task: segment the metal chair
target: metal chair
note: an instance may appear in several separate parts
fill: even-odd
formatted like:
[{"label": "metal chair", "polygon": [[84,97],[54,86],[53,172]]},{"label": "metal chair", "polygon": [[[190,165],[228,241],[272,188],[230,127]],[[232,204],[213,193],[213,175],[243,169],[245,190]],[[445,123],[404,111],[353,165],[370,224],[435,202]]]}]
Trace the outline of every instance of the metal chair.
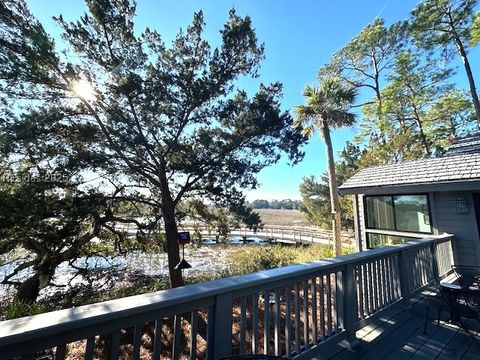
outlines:
[{"label": "metal chair", "polygon": [[457,277],[458,282],[462,288],[466,288],[475,287],[480,288],[480,267],[470,266],[466,266],[452,265],[452,269]]},{"label": "metal chair", "polygon": [[436,315],[437,322],[437,326],[439,326],[442,312],[450,314],[450,310],[448,305],[445,299],[440,292],[435,292],[437,293],[429,294],[425,295],[426,303],[426,315],[423,333],[426,334],[427,326],[429,321],[430,309],[435,308],[437,312],[437,317]]},{"label": "metal chair", "polygon": [[475,330],[473,334],[463,319],[472,319],[480,322],[480,289],[458,288],[444,285],[440,287],[440,291],[447,303],[449,307],[452,321],[458,321],[459,325],[475,340],[480,341],[475,335]]}]

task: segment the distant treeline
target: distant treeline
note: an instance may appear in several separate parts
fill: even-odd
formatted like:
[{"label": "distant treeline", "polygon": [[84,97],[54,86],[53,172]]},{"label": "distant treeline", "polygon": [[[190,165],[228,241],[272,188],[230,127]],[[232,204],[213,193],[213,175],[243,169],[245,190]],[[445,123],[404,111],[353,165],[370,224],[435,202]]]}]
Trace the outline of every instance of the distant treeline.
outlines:
[{"label": "distant treeline", "polygon": [[248,203],[248,207],[255,209],[299,209],[300,206],[303,201],[297,200],[286,199],[282,200],[274,200],[270,201],[262,199],[258,199]]}]

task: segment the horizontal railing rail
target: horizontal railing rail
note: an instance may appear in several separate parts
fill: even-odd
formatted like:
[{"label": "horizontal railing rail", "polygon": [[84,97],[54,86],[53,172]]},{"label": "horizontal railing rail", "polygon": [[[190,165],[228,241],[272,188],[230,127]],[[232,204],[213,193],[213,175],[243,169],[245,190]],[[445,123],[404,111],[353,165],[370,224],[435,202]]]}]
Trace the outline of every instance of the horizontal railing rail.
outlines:
[{"label": "horizontal railing rail", "polygon": [[50,356],[63,360],[74,353],[87,359],[127,357],[137,359],[145,352],[157,360],[161,355],[172,358],[213,359],[232,354],[263,353],[298,358],[309,358],[329,344],[344,339],[355,345],[355,331],[387,307],[397,304],[408,305],[408,299],[416,292],[449,273],[453,259],[451,234],[430,239],[416,240],[405,244],[381,248],[325,260],[290,266],[163,291],[130,297],[7,321],[0,322],[0,358]]}]

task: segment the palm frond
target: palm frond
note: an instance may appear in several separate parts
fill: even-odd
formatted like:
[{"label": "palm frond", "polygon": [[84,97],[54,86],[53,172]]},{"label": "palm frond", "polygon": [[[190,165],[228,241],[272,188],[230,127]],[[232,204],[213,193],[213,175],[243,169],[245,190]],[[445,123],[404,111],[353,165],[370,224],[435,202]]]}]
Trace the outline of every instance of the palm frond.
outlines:
[{"label": "palm frond", "polygon": [[303,132],[305,136],[311,136],[316,128],[321,128],[325,126],[336,128],[346,126],[351,126],[355,121],[355,114],[349,111],[356,98],[357,90],[347,85],[336,77],[326,77],[321,79],[318,87],[311,85],[304,86],[303,94],[306,104],[295,107],[294,111],[296,116],[295,127],[303,128]]},{"label": "palm frond", "polygon": [[315,97],[318,92],[318,90],[315,86],[308,84],[310,85],[306,85],[303,91],[303,96],[308,102],[308,99]]},{"label": "palm frond", "polygon": [[336,128],[352,126],[355,122],[355,114],[353,113],[342,111],[333,111],[328,114],[326,121],[330,127]]},{"label": "palm frond", "polygon": [[313,124],[311,124],[307,126],[302,130],[303,135],[307,138],[309,138],[313,135],[315,131],[315,126],[314,128]]},{"label": "palm frond", "polygon": [[296,115],[295,126],[300,127],[304,125],[306,123],[312,120],[312,119],[315,115],[315,111],[311,107],[303,105],[298,105],[300,106],[295,107],[294,111]]}]

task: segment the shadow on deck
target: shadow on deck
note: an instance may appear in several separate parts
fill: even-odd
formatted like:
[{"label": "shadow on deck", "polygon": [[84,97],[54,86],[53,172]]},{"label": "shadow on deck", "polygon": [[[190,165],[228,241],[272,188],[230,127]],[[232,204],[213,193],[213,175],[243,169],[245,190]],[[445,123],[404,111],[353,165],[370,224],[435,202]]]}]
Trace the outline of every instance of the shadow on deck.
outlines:
[{"label": "shadow on deck", "polygon": [[[6,321],[0,322],[0,359],[34,358],[39,353],[46,353],[58,360],[70,357],[71,344],[82,342],[83,358],[90,359],[122,358],[139,359],[145,354],[148,358],[189,359],[217,359],[226,356],[253,353],[277,354],[298,360],[323,359],[397,359],[402,357],[460,359],[480,359],[480,345],[454,326],[444,322],[439,328],[433,322],[429,323],[427,335],[422,334],[426,311],[425,300],[421,295],[410,299],[412,306],[407,310],[402,309],[403,301],[416,295],[420,290],[449,276],[453,262],[452,235],[445,235],[318,261],[268,270],[256,273],[182,287]],[[346,340],[360,344],[352,350],[348,349]]]},{"label": "shadow on deck", "polygon": [[471,359],[480,359],[480,323],[470,322],[468,328],[476,330],[476,341],[457,325],[449,323],[447,319],[442,318],[438,327],[436,321],[431,315],[427,324],[426,335],[424,329],[426,313],[426,304],[424,296],[420,295],[411,300],[411,308],[407,309],[398,308],[385,311],[382,316],[357,331],[357,337],[360,343],[352,350],[348,349],[346,342],[341,342],[327,354],[312,359],[325,359],[385,359],[394,360],[410,358],[417,359],[440,359],[451,360],[460,359],[464,360]]}]

